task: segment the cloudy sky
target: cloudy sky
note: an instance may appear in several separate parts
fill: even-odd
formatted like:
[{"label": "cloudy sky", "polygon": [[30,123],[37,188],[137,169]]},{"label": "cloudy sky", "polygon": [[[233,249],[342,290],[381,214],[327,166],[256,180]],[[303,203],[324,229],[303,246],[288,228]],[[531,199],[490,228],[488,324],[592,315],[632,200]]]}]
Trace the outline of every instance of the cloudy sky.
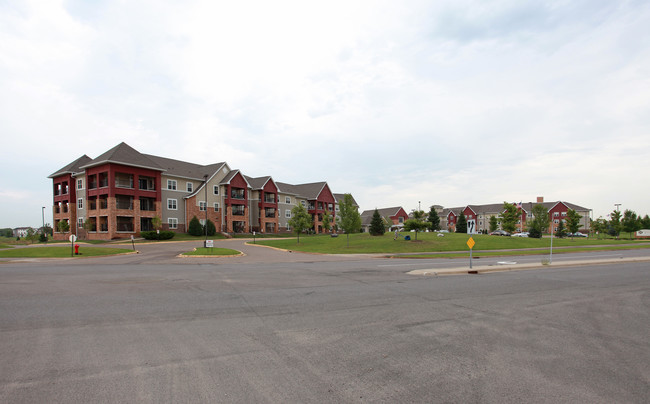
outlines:
[{"label": "cloudy sky", "polygon": [[46,222],[51,223],[52,189],[47,176],[84,154],[93,158],[123,141],[142,152],[203,164],[225,161],[251,176],[271,175],[276,181],[295,183],[327,181],[335,192],[352,192],[362,209],[402,205],[406,210],[438,204],[448,207],[470,204],[531,201],[542,195],[548,201],[564,200],[593,209],[595,218],[609,214],[617,203],[640,214],[650,214],[650,9],[649,1],[574,0],[570,1],[470,0],[436,1],[127,1],[0,1],[0,227],[39,226],[42,206],[47,206]]}]

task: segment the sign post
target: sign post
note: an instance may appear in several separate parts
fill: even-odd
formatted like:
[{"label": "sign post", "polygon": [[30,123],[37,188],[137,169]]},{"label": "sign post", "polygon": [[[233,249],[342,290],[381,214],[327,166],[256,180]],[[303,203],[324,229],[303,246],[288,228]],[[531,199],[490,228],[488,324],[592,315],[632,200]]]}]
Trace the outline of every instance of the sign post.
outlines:
[{"label": "sign post", "polygon": [[77,239],[77,237],[73,234],[71,235],[70,235],[69,239],[71,243],[71,257],[75,256],[74,255],[74,243]]},{"label": "sign post", "polygon": [[475,242],[471,236],[467,242],[467,244],[470,250],[470,269],[472,269],[472,255],[473,247],[475,244]]}]

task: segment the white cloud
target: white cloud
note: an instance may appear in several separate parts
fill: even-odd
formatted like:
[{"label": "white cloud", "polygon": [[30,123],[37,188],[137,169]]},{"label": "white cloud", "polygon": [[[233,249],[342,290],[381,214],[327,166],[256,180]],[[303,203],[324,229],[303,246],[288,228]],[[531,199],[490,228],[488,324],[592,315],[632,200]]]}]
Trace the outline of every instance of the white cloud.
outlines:
[{"label": "white cloud", "polygon": [[[169,1],[114,2],[55,1],[0,5],[0,128],[3,139],[1,172],[9,173],[26,160],[38,159],[38,169],[27,171],[18,185],[5,173],[1,180],[17,192],[49,200],[46,176],[83,154],[95,157],[123,140],[142,152],[202,163],[225,161],[251,175],[272,175],[276,180],[290,182],[328,181],[335,192],[352,192],[363,209],[402,204],[408,211],[416,206],[497,203],[506,200],[562,199],[595,209],[596,216],[608,213],[618,201],[644,215],[650,208],[638,185],[649,181],[650,80],[649,5],[642,1],[619,3],[595,1],[523,3],[509,0],[489,1],[328,2],[316,5],[302,1],[216,2],[199,0],[181,3]],[[22,226],[29,216],[0,214],[0,225]]]}]

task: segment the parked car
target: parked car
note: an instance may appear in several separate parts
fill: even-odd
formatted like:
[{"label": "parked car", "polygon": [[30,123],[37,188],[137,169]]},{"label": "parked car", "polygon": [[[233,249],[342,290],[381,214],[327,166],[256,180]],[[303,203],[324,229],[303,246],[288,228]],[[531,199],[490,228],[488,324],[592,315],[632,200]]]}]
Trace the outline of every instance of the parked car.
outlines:
[{"label": "parked car", "polygon": [[527,232],[520,232],[512,234],[513,237],[529,237],[529,233]]},{"label": "parked car", "polygon": [[489,235],[504,236],[508,236],[512,235],[508,232],[503,230],[497,230],[488,234],[491,234]]},{"label": "parked car", "polygon": [[569,236],[576,237],[589,237],[585,234],[580,232],[575,232],[577,233],[569,234]]}]

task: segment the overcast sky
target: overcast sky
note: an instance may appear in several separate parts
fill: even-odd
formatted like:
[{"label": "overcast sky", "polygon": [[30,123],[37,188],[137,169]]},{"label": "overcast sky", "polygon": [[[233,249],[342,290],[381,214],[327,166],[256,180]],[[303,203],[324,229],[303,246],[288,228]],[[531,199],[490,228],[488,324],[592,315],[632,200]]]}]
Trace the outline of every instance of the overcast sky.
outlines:
[{"label": "overcast sky", "polygon": [[47,206],[46,222],[52,223],[52,185],[47,176],[84,154],[94,158],[123,141],[141,152],[203,164],[223,161],[251,176],[271,175],[276,181],[292,183],[327,181],[335,193],[352,192],[362,210],[394,206],[410,209],[438,204],[448,207],[487,203],[562,200],[593,209],[595,218],[609,214],[617,203],[640,214],[650,214],[650,3],[646,1],[577,0],[557,1],[259,1],[0,1],[0,227],[40,226],[42,206]]}]

